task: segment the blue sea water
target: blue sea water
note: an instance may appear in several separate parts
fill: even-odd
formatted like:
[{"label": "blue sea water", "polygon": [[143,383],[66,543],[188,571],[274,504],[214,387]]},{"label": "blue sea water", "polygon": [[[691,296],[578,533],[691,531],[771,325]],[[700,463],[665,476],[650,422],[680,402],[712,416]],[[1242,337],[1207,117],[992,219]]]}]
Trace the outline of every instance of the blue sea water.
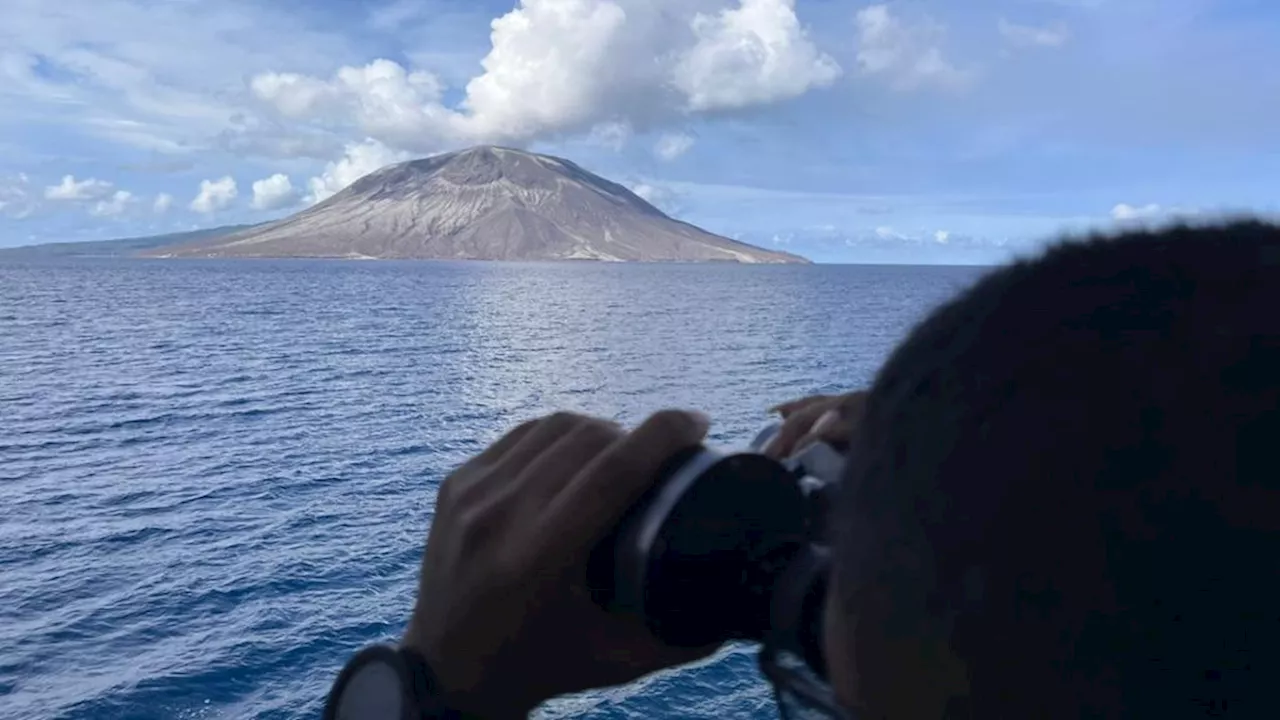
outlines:
[{"label": "blue sea water", "polygon": [[[663,406],[702,408],[714,417],[711,443],[740,447],[766,422],[769,405],[798,396],[863,386],[916,320],[980,276],[978,268],[782,266],[59,260],[0,263],[0,718],[315,718],[338,667],[360,645],[399,636],[412,602],[417,566],[439,483],[448,472],[519,421],[560,408],[583,411],[633,423]],[[553,701],[539,711],[545,718],[776,717],[750,648],[738,646],[701,665],[654,676],[634,685]]]}]

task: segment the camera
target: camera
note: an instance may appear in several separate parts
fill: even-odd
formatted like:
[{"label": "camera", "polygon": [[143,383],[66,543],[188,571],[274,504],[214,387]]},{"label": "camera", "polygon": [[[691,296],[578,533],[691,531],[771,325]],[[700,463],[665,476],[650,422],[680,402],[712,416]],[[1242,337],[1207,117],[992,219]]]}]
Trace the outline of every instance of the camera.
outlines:
[{"label": "camera", "polygon": [[672,646],[698,648],[735,640],[780,644],[805,661],[815,673],[826,676],[821,650],[823,604],[827,575],[827,512],[831,496],[843,474],[844,456],[825,444],[815,443],[783,461],[774,460],[760,451],[781,428],[774,424],[758,434],[744,453],[722,453],[700,444],[677,453],[665,462],[653,487],[593,551],[588,566],[588,584],[597,603],[609,611],[637,615],[658,638]]}]

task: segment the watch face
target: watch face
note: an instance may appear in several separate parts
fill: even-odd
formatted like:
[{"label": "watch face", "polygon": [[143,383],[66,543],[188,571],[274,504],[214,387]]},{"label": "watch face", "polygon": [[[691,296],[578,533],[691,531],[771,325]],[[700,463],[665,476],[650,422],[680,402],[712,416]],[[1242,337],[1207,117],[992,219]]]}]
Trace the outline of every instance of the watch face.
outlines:
[{"label": "watch face", "polygon": [[399,673],[393,665],[383,660],[371,660],[357,669],[347,682],[337,703],[337,719],[342,720],[398,720],[402,717],[404,690]]}]

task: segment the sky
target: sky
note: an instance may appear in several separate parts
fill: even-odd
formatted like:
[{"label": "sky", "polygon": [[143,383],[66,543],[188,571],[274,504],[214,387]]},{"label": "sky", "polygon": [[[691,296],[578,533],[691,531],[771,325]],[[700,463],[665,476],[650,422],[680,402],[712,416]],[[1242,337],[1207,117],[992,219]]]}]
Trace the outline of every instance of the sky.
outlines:
[{"label": "sky", "polygon": [[1280,4],[1267,0],[895,0],[879,3],[821,0],[396,0],[384,1],[6,0],[0,35],[0,246],[138,236],[274,219],[323,200],[366,173],[391,163],[489,142],[559,155],[629,187],[664,210],[714,232],[830,262],[988,263],[1033,251],[1060,236],[1189,218],[1276,212],[1280,166]]}]

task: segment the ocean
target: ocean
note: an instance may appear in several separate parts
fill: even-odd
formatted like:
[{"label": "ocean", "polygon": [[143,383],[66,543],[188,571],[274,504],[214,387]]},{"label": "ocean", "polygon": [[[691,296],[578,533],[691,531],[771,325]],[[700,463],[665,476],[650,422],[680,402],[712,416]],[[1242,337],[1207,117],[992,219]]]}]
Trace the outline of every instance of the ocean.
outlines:
[{"label": "ocean", "polygon": [[[0,698],[1,718],[316,718],[338,668],[361,645],[399,636],[412,603],[419,560],[440,479],[519,421],[563,408],[634,423],[663,406],[698,408],[713,416],[711,444],[740,448],[770,420],[766,408],[787,398],[863,387],[915,321],[982,275],[982,269],[947,267],[525,264],[301,261],[164,261],[59,259],[0,263]],[[632,686],[559,699],[538,710],[541,716],[601,719],[777,717],[750,646],[733,646],[701,665],[657,675]]]}]

